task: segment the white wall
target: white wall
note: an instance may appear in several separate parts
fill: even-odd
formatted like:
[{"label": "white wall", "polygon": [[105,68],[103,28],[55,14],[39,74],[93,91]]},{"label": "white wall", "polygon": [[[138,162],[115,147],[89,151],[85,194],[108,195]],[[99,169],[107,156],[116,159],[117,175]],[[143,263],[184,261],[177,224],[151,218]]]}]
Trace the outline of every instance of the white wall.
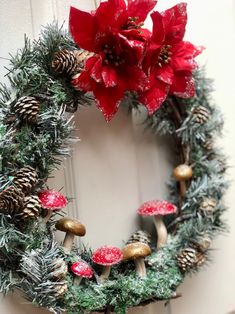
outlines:
[{"label": "white wall", "polygon": [[[81,142],[75,146],[73,159],[65,163],[65,168],[56,174],[56,178],[51,182],[54,186],[60,188],[64,185],[66,193],[77,197],[76,201],[70,208],[70,214],[78,217],[86,224],[88,231],[84,241],[89,243],[94,247],[104,244],[120,244],[136,226],[135,210],[141,202],[154,197],[164,197],[165,191],[164,181],[167,180],[171,162],[165,146],[160,139],[156,141],[151,134],[142,134],[140,127],[136,125],[136,117],[127,116],[122,109],[110,125],[106,125],[97,109],[82,109],[76,119],[78,127],[78,132]],[[213,0],[207,1],[197,0],[189,0],[189,18],[187,34],[187,39],[195,43],[205,45],[207,49],[201,58],[202,62],[207,62],[208,75],[214,78],[216,90],[214,94],[215,100],[221,107],[226,119],[225,130],[225,137],[220,141],[229,156],[231,165],[235,165],[234,122],[234,83],[233,74],[235,70],[233,61],[235,46],[234,36],[235,0]],[[196,276],[187,279],[179,289],[183,294],[183,298],[173,301],[171,307],[171,314],[231,314],[235,309],[235,293],[234,289],[235,275],[234,267],[235,251],[234,239],[235,235],[233,203],[235,190],[233,185],[227,195],[227,203],[230,207],[227,219],[230,225],[230,234],[219,238],[213,245],[214,250],[213,254],[214,262],[210,267]],[[31,37],[37,36],[41,25],[48,23],[55,17],[61,22],[67,18],[69,5],[73,4],[82,9],[89,9],[94,8],[94,0],[39,0],[0,0],[0,56],[6,58],[8,51],[12,53],[23,44],[23,33],[27,33]],[[29,305],[22,305],[18,297],[9,297],[0,303],[0,313],[11,314],[47,313],[41,309],[36,310]],[[130,313],[165,313],[164,304],[160,303],[143,309],[131,310]],[[158,8],[164,9],[176,3],[172,0],[159,0]],[[0,59],[0,73],[2,79],[4,72],[3,66],[7,64],[6,60]],[[231,179],[235,175],[235,171],[231,168],[230,173]],[[106,223],[106,228],[98,227]]]}]

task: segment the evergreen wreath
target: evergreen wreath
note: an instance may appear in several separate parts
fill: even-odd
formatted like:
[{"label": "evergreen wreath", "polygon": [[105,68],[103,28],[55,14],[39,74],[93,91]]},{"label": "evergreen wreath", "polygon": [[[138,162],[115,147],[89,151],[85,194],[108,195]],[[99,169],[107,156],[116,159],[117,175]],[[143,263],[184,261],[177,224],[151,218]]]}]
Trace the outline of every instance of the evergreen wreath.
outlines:
[{"label": "evergreen wreath", "polygon": [[[157,12],[152,13],[153,33],[143,28],[143,21],[156,4],[154,0],[131,1],[107,1],[102,3],[96,11],[91,14],[72,8],[70,15],[70,31],[73,38],[55,23],[44,28],[39,39],[31,43],[26,37],[24,48],[10,59],[11,66],[7,75],[11,86],[0,85],[0,147],[1,165],[0,188],[0,291],[5,294],[19,288],[32,303],[56,313],[66,310],[70,314],[87,313],[95,311],[126,313],[127,308],[160,300],[168,300],[179,296],[176,292],[177,287],[188,273],[195,272],[209,260],[211,240],[226,227],[221,216],[225,209],[222,198],[227,185],[224,175],[226,168],[225,156],[214,145],[215,138],[220,134],[223,123],[220,111],[211,103],[212,83],[205,76],[204,69],[196,69],[194,57],[202,51],[183,39],[187,19],[186,5],[181,3],[161,13]],[[103,247],[94,252],[89,248],[73,246],[74,236],[84,236],[86,229],[79,221],[65,217],[58,219],[57,212],[66,206],[69,200],[59,192],[48,189],[46,182],[52,171],[60,165],[61,159],[70,154],[70,146],[74,141],[72,115],[80,107],[94,103],[93,95],[106,119],[110,120],[118,109],[119,102],[135,111],[144,104],[150,113],[145,122],[147,128],[160,135],[168,135],[174,139],[177,164],[169,183],[169,201],[150,201],[142,204],[138,210],[139,215],[152,215],[157,233],[157,241],[141,230],[133,233],[122,250],[115,247]],[[57,243],[54,237],[54,228],[67,232],[62,247]]]}]

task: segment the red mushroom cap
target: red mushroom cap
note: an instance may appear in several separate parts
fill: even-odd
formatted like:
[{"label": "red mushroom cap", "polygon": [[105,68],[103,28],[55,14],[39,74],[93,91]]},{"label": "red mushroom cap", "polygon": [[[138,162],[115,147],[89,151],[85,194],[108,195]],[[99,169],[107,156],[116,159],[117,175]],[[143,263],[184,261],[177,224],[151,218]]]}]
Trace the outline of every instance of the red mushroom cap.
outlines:
[{"label": "red mushroom cap", "polygon": [[92,260],[97,264],[105,266],[109,266],[114,265],[118,263],[123,259],[123,255],[121,250],[119,248],[115,247],[112,247],[104,246],[98,249],[93,253]]},{"label": "red mushroom cap", "polygon": [[72,264],[71,269],[71,271],[76,275],[85,278],[91,278],[93,275],[93,271],[91,267],[85,262],[81,260]]},{"label": "red mushroom cap", "polygon": [[68,202],[64,195],[59,192],[55,190],[44,190],[38,194],[42,207],[52,210],[58,210],[64,208],[68,203]]},{"label": "red mushroom cap", "polygon": [[174,205],[166,201],[152,200],[154,201],[148,201],[144,203],[140,206],[138,210],[138,214],[145,216],[164,215],[166,215],[174,213],[177,211],[177,207]]}]

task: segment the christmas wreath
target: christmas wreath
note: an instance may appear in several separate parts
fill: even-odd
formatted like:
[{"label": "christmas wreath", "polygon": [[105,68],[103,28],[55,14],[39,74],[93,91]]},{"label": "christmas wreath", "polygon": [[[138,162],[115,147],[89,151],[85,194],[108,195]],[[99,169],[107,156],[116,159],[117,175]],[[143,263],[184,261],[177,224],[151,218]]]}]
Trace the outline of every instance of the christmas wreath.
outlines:
[{"label": "christmas wreath", "polygon": [[[209,260],[211,239],[226,228],[221,216],[225,210],[222,197],[227,186],[224,176],[226,168],[225,158],[219,149],[215,148],[214,142],[223,124],[221,114],[211,103],[211,81],[205,77],[204,70],[198,69],[194,58],[203,50],[183,40],[187,20],[186,3],[181,3],[163,12],[154,11],[151,15],[153,25],[152,32],[143,27],[147,14],[155,8],[156,0],[108,0],[100,4],[96,11],[89,13],[71,7],[69,28],[70,34],[54,24],[44,28],[39,39],[31,43],[26,37],[24,48],[10,59],[11,66],[8,75],[10,86],[0,85],[0,146],[1,164],[0,187],[0,289],[4,294],[14,289],[20,289],[33,304],[49,309],[52,313],[87,313],[95,311],[126,313],[127,308],[160,300],[168,300],[178,296],[176,289],[188,273],[196,271]],[[140,229],[131,235],[123,248],[104,246],[95,251],[81,245],[78,249],[73,245],[75,236],[82,237],[86,232],[85,226],[74,218],[58,217],[58,212],[67,205],[68,199],[58,191],[48,189],[46,182],[51,173],[70,152],[70,145],[74,140],[73,133],[74,127],[71,114],[83,105],[90,105],[95,102],[107,121],[112,119],[120,103],[137,112],[140,106],[146,106],[148,113],[144,124],[156,134],[168,135],[175,140],[176,165],[170,180],[168,200],[150,200],[139,206],[137,213],[142,216],[152,216],[156,228],[157,240]],[[54,238],[54,229],[65,232],[64,244],[60,246]]]}]

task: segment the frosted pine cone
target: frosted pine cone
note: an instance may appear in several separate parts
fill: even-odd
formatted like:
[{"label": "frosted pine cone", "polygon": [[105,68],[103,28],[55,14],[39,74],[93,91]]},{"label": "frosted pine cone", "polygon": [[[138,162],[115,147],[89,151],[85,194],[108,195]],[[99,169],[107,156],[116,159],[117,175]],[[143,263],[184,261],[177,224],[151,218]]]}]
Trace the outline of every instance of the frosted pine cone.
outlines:
[{"label": "frosted pine cone", "polygon": [[33,167],[29,166],[24,166],[26,167],[21,168],[15,175],[13,180],[14,186],[23,191],[24,194],[27,194],[32,191],[35,186],[37,182],[38,177],[37,172]]},{"label": "frosted pine cone", "polygon": [[68,267],[66,263],[62,258],[58,258],[58,259],[52,261],[51,267],[52,271],[50,274],[51,281],[52,280],[59,280],[64,279],[67,274],[68,270]]},{"label": "frosted pine cone", "polygon": [[62,298],[67,291],[68,289],[67,283],[60,283],[62,284],[58,284],[54,286],[54,291],[55,297],[60,298]]},{"label": "frosted pine cone", "polygon": [[150,234],[147,233],[147,232],[140,230],[137,231],[131,235],[131,236],[128,240],[126,244],[135,243],[133,242],[137,242],[146,243],[144,244],[150,245],[151,243],[151,238]]},{"label": "frosted pine cone", "polygon": [[2,213],[11,215],[17,213],[23,207],[24,199],[24,195],[21,190],[20,190],[13,186],[11,186],[4,190],[0,193],[0,212]]},{"label": "frosted pine cone", "polygon": [[37,101],[35,97],[23,96],[18,100],[14,106],[14,109],[17,116],[24,121],[30,123],[36,123],[37,121],[39,110],[40,103]]},{"label": "frosted pine cone", "polygon": [[203,200],[200,204],[200,210],[204,212],[206,214],[213,214],[214,211],[216,207],[217,203],[216,199],[212,198],[207,198]]},{"label": "frosted pine cone", "polygon": [[24,198],[24,205],[22,210],[20,214],[19,213],[19,218],[23,220],[34,219],[38,218],[40,216],[41,210],[41,204],[39,199],[38,196],[34,195],[32,195]]},{"label": "frosted pine cone", "polygon": [[178,254],[176,260],[177,258],[177,263],[179,267],[182,271],[187,271],[191,269],[195,266],[197,257],[197,251],[193,248],[185,248]]},{"label": "frosted pine cone", "polygon": [[206,108],[203,106],[199,106],[195,108],[194,107],[192,114],[193,112],[194,119],[195,117],[195,122],[200,123],[198,124],[203,124],[207,123],[210,117],[210,111]]},{"label": "frosted pine cone", "polygon": [[203,146],[208,152],[212,151],[214,147],[214,143],[213,139],[207,139],[203,145]]},{"label": "frosted pine cone", "polygon": [[204,252],[203,252],[192,247],[189,247],[184,249],[176,256],[177,263],[180,269],[185,272],[195,268],[199,267],[205,262],[206,258]]},{"label": "frosted pine cone", "polygon": [[73,51],[71,51],[64,49],[65,50],[61,50],[56,53],[55,53],[54,57],[52,61],[52,69],[58,74],[70,76],[75,72],[76,72],[77,66],[77,60]]}]

